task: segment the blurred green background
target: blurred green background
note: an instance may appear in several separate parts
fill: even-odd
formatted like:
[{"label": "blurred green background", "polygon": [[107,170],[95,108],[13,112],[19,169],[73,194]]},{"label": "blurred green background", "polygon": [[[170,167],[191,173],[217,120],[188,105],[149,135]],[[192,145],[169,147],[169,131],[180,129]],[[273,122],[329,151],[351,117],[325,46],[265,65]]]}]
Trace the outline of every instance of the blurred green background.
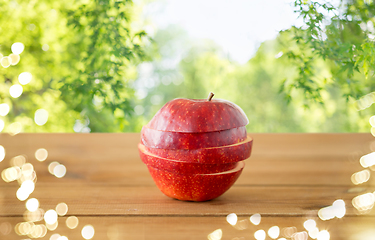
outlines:
[{"label": "blurred green background", "polygon": [[[215,98],[227,99],[239,105],[246,113],[250,122],[247,127],[249,132],[371,132],[370,119],[375,109],[372,105],[375,100],[374,68],[375,60],[374,36],[375,8],[373,1],[291,1],[290,5],[303,23],[280,31],[274,39],[261,42],[254,55],[243,63],[232,59],[214,40],[192,38],[182,25],[171,23],[151,31],[146,31],[153,21],[145,17],[144,10],[156,3],[164,4],[162,0],[146,1],[114,1],[110,0],[74,1],[70,0],[62,1],[40,0],[36,1],[0,0],[0,131],[15,134],[19,132],[138,132],[166,102],[174,98],[206,98],[210,91],[215,92]],[[235,4],[228,3],[228,8],[236,8]]]}]

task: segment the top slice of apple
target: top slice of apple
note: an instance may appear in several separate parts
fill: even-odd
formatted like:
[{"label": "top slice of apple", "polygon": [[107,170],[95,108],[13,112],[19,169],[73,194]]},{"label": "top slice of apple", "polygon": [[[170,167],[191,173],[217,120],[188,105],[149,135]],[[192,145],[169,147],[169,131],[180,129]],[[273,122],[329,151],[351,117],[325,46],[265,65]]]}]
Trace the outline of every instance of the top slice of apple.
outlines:
[{"label": "top slice of apple", "polygon": [[225,130],[246,126],[249,122],[248,118],[240,107],[230,101],[219,99],[187,99],[179,98],[167,102],[155,115],[148,124],[149,128],[161,131],[193,133],[209,132]]}]

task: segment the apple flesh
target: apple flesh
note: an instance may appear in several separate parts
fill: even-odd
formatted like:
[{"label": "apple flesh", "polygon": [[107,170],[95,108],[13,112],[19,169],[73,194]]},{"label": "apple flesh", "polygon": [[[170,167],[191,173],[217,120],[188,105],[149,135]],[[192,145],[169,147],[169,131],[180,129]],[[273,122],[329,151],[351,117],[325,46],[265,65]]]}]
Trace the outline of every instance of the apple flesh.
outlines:
[{"label": "apple flesh", "polygon": [[244,161],[239,163],[233,170],[220,173],[206,174],[183,174],[173,173],[148,166],[148,169],[159,190],[169,197],[181,200],[190,201],[207,201],[219,197],[229,189],[233,185],[240,175],[245,165]]},{"label": "apple flesh", "polygon": [[169,132],[161,131],[152,129],[144,126],[141,132],[141,140],[142,144],[148,147],[154,148],[167,149],[196,149],[214,147],[229,145],[237,143],[242,141],[247,138],[247,133],[245,127],[234,128],[226,130],[221,131],[198,133],[191,133]]},{"label": "apple flesh", "polygon": [[211,164],[191,163],[180,161],[173,160],[160,157],[148,152],[140,143],[139,146],[139,151],[141,159],[146,165],[157,169],[163,170],[174,173],[183,174],[202,174],[217,173],[230,170],[235,168],[239,164],[236,162],[225,163],[219,164]]},{"label": "apple flesh", "polygon": [[149,147],[139,144],[139,150],[144,149],[148,152],[162,158],[174,160],[178,159],[178,161],[191,163],[214,164],[219,164],[242,161],[249,158],[251,153],[253,140],[251,137],[246,137],[248,138],[244,141],[230,145],[217,147],[194,149],[169,149],[153,148]]},{"label": "apple flesh", "polygon": [[149,128],[162,131],[171,132],[183,132],[192,133],[213,132],[246,126],[249,122],[245,114],[241,108],[235,104],[226,100],[218,99],[207,100],[205,99],[175,99],[165,104],[155,115],[148,124]]}]

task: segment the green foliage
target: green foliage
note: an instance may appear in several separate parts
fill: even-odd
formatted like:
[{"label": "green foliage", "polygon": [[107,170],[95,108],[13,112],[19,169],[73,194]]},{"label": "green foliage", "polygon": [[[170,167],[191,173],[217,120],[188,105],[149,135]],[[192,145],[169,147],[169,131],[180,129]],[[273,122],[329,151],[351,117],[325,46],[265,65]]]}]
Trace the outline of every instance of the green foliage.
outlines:
[{"label": "green foliage", "polygon": [[[307,99],[322,102],[321,92],[332,86],[339,89],[344,97],[348,100],[358,99],[365,94],[374,91],[373,77],[375,64],[374,25],[375,6],[373,1],[354,0],[348,1],[341,1],[340,6],[336,7],[327,2],[323,3],[311,1],[296,0],[294,4],[297,12],[304,21],[304,25],[300,27],[294,27],[286,31],[293,35],[294,44],[288,47],[286,43],[284,44],[286,54],[292,61],[298,69],[298,76],[292,79],[288,79],[283,83],[281,91],[286,93],[289,99],[293,91],[300,91],[304,92]],[[319,73],[315,67],[315,62],[323,59],[330,67],[331,77],[323,79],[318,77]]]},{"label": "green foliage", "polygon": [[[132,24],[133,19],[138,16],[131,0],[123,1],[110,0],[80,1],[52,1],[48,0],[34,1],[14,1],[0,0],[0,31],[2,35],[0,42],[0,52],[5,56],[10,54],[10,48],[14,42],[22,42],[26,48],[20,56],[21,60],[17,65],[6,68],[0,67],[0,103],[5,102],[12,107],[11,112],[3,118],[7,126],[12,122],[19,121],[24,125],[24,131],[72,131],[76,120],[85,123],[93,131],[121,131],[130,130],[129,122],[133,114],[132,99],[134,93],[131,86],[132,82],[137,76],[136,69],[137,64],[147,58],[143,51],[145,43],[149,41],[144,31],[135,28]],[[17,83],[17,76],[24,71],[30,72],[34,79],[28,84],[23,86],[23,94],[18,98],[9,97],[9,87]],[[49,111],[49,121],[43,126],[37,126],[33,123],[34,113],[38,108],[43,108]]]}]

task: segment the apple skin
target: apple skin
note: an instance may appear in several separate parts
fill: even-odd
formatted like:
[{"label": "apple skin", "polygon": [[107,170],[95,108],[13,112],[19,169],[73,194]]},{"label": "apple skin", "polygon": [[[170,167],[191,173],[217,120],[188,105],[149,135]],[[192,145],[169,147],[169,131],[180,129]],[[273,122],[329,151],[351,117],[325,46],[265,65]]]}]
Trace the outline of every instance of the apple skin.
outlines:
[{"label": "apple skin", "polygon": [[211,200],[220,196],[228,190],[233,185],[240,175],[244,166],[244,162],[240,162],[239,166],[234,170],[226,172],[213,174],[181,174],[173,173],[148,166],[148,169],[155,183],[161,192],[162,192],[167,196],[175,199],[187,201],[206,201]]},{"label": "apple skin", "polygon": [[175,132],[197,133],[208,132],[213,132],[246,126],[249,122],[245,114],[241,108],[235,104],[226,100],[218,99],[213,99],[209,101],[205,99],[187,99],[177,98],[179,99],[174,99],[165,104],[155,115],[148,124],[149,128],[160,131]]},{"label": "apple skin", "polygon": [[238,164],[237,162],[224,163],[220,164],[211,164],[191,163],[173,160],[162,158],[150,153],[145,149],[143,145],[139,144],[139,152],[141,159],[147,166],[166,171],[185,175],[190,174],[204,174],[217,173],[226,171],[234,169]]},{"label": "apple skin", "polygon": [[162,158],[181,161],[182,162],[194,163],[211,164],[221,164],[225,163],[236,162],[244,160],[250,157],[253,143],[253,139],[248,136],[246,140],[235,144],[217,147],[208,148],[192,149],[167,149],[153,148],[145,146],[141,144],[138,145],[139,150],[144,149],[148,152]]},{"label": "apple skin", "polygon": [[161,131],[152,129],[144,126],[141,131],[141,140],[142,144],[148,147],[154,148],[167,149],[194,149],[214,147],[224,146],[234,144],[243,141],[247,138],[247,133],[245,127],[234,128],[226,130],[221,131],[198,133],[192,133],[170,132]]}]

